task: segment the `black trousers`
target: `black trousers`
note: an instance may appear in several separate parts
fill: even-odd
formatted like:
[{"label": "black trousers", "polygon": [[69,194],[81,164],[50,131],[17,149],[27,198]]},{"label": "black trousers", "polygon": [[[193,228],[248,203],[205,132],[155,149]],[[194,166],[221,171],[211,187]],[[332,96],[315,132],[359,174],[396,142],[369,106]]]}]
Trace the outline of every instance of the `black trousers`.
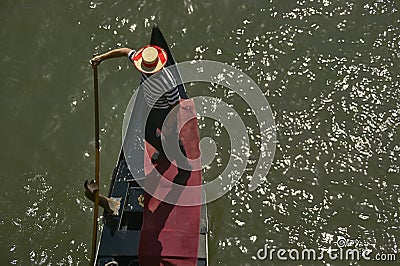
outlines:
[{"label": "black trousers", "polygon": [[[166,118],[169,113],[169,109],[156,109],[152,108],[150,112],[146,122],[145,131],[145,140],[152,145],[155,149],[161,153],[165,152],[162,147],[161,138],[157,131],[160,130],[160,133],[163,124]],[[168,145],[169,140],[174,140],[179,139],[179,134],[177,130],[177,121],[175,117],[171,132],[169,136],[165,138],[167,143],[163,145]],[[186,152],[180,140],[179,142],[180,150],[186,157]]]}]

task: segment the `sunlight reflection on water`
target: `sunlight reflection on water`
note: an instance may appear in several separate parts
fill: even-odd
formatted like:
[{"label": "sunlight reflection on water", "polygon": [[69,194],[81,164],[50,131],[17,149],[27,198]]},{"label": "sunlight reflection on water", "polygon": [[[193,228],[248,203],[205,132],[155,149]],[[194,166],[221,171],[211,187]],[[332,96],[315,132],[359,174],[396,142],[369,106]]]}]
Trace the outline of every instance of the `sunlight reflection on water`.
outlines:
[{"label": "sunlight reflection on water", "polygon": [[[1,176],[0,181],[13,185],[0,204],[4,211],[0,223],[3,232],[11,232],[7,238],[0,235],[0,245],[4,243],[7,263],[18,265],[37,264],[87,265],[90,240],[92,205],[84,197],[81,182],[93,174],[92,102],[92,74],[88,62],[92,53],[125,46],[136,48],[147,42],[152,24],[157,22],[163,30],[177,60],[207,59],[225,62],[240,69],[256,81],[271,105],[278,130],[277,150],[273,166],[262,186],[250,193],[248,186],[258,158],[260,134],[251,109],[234,93],[218,86],[193,84],[187,85],[190,96],[211,95],[227,102],[240,114],[245,123],[250,139],[251,151],[248,165],[242,179],[227,195],[209,206],[210,230],[210,265],[265,265],[255,257],[257,250],[267,244],[272,247],[332,248],[337,238],[355,239],[377,251],[397,253],[399,249],[399,203],[400,148],[399,139],[400,111],[399,71],[396,64],[400,57],[400,41],[397,1],[290,1],[252,1],[239,6],[229,1],[186,1],[172,4],[166,1],[112,2],[93,1],[76,3],[54,3],[40,9],[17,1],[18,12],[10,8],[8,17],[24,12],[21,23],[10,24],[4,41],[11,52],[3,60],[4,84],[13,90],[3,98],[2,106],[10,106],[6,122],[13,120],[24,121],[23,130],[3,131],[4,138],[17,147],[5,151],[7,158],[25,158],[28,144],[22,140],[37,132],[29,146],[33,151],[29,162],[4,165],[4,173],[17,171],[16,178],[10,181]],[[109,179],[120,145],[120,127],[127,102],[138,82],[138,75],[127,62],[116,60],[102,64],[98,79],[101,86],[101,123],[103,190],[107,190]],[[227,133],[221,124],[200,117],[199,126],[202,137],[211,137],[216,145],[214,161],[203,172],[206,180],[211,180],[221,173],[229,158]],[[25,30],[24,40],[17,40],[15,34]],[[38,62],[39,67],[30,67],[27,62]]]}]

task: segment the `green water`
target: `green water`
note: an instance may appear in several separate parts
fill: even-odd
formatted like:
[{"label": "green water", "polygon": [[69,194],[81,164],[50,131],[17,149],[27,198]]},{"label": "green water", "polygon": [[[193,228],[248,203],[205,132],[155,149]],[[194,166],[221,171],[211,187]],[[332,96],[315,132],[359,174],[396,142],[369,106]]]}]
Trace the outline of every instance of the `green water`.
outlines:
[{"label": "green water", "polygon": [[[94,128],[92,71],[88,63],[92,54],[121,46],[136,48],[148,43],[152,24],[157,23],[161,27],[177,61],[200,59],[214,60],[234,65],[252,78],[264,92],[272,108],[277,128],[277,145],[274,163],[262,186],[250,193],[246,177],[222,198],[209,205],[210,236],[209,241],[209,265],[372,265],[383,262],[326,260],[316,261],[260,261],[256,252],[266,244],[276,248],[331,248],[338,237],[355,240],[381,254],[399,252],[400,164],[400,72],[398,66],[400,57],[399,2],[395,0],[281,1],[194,1],[42,1],[4,0],[0,3],[1,37],[0,77],[1,83],[0,112],[1,123],[0,218],[0,265],[87,265],[90,252],[92,217],[92,205],[84,198],[82,186],[84,180],[94,176]],[[139,75],[126,59],[114,59],[99,66],[101,109],[101,165],[102,191],[106,192],[121,144],[121,128],[125,108],[139,81]],[[257,124],[244,103],[222,90],[208,86],[188,87],[189,96],[208,95],[232,103],[251,129],[252,147],[257,150]],[[206,119],[200,119],[201,136],[215,137],[217,146],[230,145],[216,133],[224,130]],[[211,168],[204,171],[204,177],[209,181],[221,172],[228,155],[220,151]],[[252,158],[245,176],[252,174],[257,157]]]}]

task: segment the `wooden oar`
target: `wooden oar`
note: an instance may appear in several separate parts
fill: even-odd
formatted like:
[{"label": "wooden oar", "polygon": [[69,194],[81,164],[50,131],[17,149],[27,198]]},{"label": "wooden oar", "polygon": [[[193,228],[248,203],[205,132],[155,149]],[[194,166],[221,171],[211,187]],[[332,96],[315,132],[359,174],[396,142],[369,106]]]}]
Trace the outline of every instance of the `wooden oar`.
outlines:
[{"label": "wooden oar", "polygon": [[[98,81],[97,66],[95,65],[93,66],[94,90],[95,116],[95,181],[98,188],[100,188],[99,179],[99,159],[100,155],[99,140],[99,108],[98,85]],[[94,265],[95,261],[96,246],[97,242],[98,221],[99,199],[99,189],[94,191],[95,195],[94,214],[94,219],[92,241],[91,264]]]}]

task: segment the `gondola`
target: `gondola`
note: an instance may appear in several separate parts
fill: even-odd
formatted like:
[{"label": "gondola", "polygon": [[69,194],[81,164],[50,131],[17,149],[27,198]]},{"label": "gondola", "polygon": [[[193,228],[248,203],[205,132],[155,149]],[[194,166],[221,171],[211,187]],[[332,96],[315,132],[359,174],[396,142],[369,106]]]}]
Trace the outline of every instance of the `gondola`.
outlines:
[{"label": "gondola", "polygon": [[[165,217],[157,217],[157,212],[148,211],[149,200],[142,200],[146,197],[150,197],[138,183],[132,175],[132,171],[144,172],[143,169],[131,169],[124,150],[130,148],[123,144],[112,177],[108,197],[120,199],[120,206],[118,216],[105,211],[103,215],[100,238],[96,255],[95,266],[121,265],[208,265],[208,245],[207,240],[208,232],[207,209],[206,205],[190,207],[175,207],[182,209],[173,210],[174,206],[167,203],[163,206],[169,208],[168,213]],[[179,231],[177,237],[171,228],[177,228],[172,224],[171,219],[187,223],[187,219],[195,219],[192,224],[199,228],[195,233],[187,236],[190,241],[198,241],[196,254],[185,253],[182,249],[185,245],[186,240],[184,231]],[[167,52],[168,56],[166,67],[174,65],[175,61],[159,27],[153,26],[150,43],[161,47]],[[158,229],[153,229],[158,219],[166,219],[160,227],[169,225],[171,226],[164,234],[161,227],[157,235],[153,232]],[[198,147],[198,129],[196,120],[191,126],[191,130],[197,132],[197,137],[187,140]],[[200,214],[185,217],[184,221],[178,217],[171,217],[181,214],[182,210]],[[181,99],[189,99],[183,84],[182,83],[179,87]],[[160,215],[164,212],[161,202],[160,207]],[[201,198],[206,196],[201,190]],[[136,115],[134,106],[132,116]],[[201,169],[197,174],[201,176]]]}]

